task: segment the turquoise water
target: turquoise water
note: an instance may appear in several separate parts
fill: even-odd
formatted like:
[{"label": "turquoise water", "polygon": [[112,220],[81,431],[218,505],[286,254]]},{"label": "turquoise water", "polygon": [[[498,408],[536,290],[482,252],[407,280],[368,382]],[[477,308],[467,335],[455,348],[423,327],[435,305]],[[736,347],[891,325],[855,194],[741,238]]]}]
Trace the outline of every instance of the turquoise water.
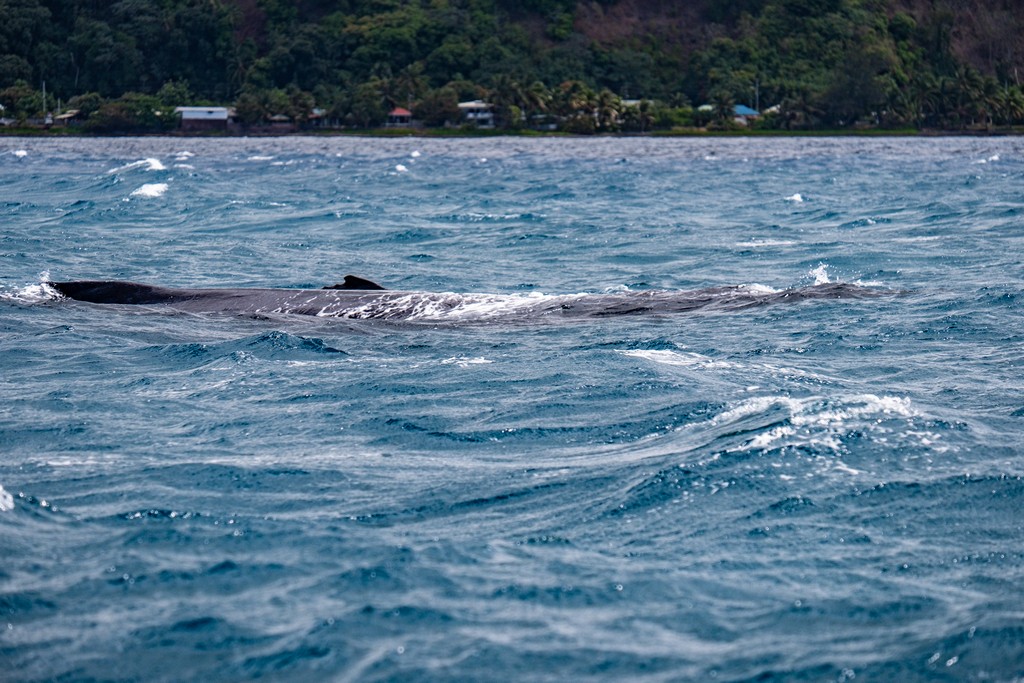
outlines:
[{"label": "turquoise water", "polygon": [[[1024,678],[1024,315],[1024,142],[1014,138],[874,139],[419,139],[329,138],[0,140],[0,679],[16,681],[306,681],[575,680],[1018,681]],[[182,311],[165,306],[106,306],[59,299],[44,280],[121,279],[175,287],[322,287],[350,272],[396,290],[448,293],[469,305],[428,309],[399,320]],[[531,314],[536,305],[570,295],[643,297],[729,286],[754,295],[833,284],[866,290],[873,296],[795,300],[772,296],[765,305],[585,318]]]}]

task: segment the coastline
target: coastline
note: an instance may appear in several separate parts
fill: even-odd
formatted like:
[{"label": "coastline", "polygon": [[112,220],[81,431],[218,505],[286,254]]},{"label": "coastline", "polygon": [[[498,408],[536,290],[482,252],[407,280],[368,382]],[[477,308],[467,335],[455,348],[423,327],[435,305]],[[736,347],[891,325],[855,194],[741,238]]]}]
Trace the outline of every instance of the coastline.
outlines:
[{"label": "coastline", "polygon": [[364,137],[383,138],[400,137],[423,138],[485,138],[494,137],[559,138],[660,137],[835,137],[1014,137],[1024,135],[1024,127],[1012,127],[987,130],[977,129],[948,130],[944,129],[852,129],[784,130],[759,129],[713,130],[694,128],[632,132],[578,134],[559,131],[507,130],[491,129],[487,130],[390,128],[355,130],[330,129],[326,130],[210,132],[194,132],[180,131],[101,133],[88,132],[70,128],[0,128],[0,138],[96,138],[153,137],[217,139],[272,137]]}]

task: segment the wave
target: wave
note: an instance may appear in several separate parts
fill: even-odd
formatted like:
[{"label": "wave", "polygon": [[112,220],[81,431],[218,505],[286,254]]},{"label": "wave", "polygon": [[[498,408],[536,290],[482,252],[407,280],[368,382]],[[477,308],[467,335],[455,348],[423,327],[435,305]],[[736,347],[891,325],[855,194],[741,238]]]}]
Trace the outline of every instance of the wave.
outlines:
[{"label": "wave", "polygon": [[131,170],[142,168],[148,171],[159,171],[166,170],[166,166],[158,159],[154,158],[146,158],[117,167],[107,171],[108,174],[116,174]]},{"label": "wave", "polygon": [[51,301],[60,297],[60,293],[48,284],[49,276],[49,271],[45,271],[39,274],[40,282],[21,286],[16,286],[10,289],[0,288],[0,301],[4,301],[9,303],[30,305]]},{"label": "wave", "polygon": [[0,512],[6,512],[14,509],[14,497],[9,493],[0,485]]},{"label": "wave", "polygon": [[[731,436],[743,435],[736,444],[728,447],[729,452],[760,452],[807,448],[814,452],[841,453],[848,438],[882,438],[895,431],[886,426],[887,422],[921,417],[908,398],[889,395],[860,394],[846,397],[815,396],[804,398],[794,398],[787,396],[760,396],[744,400],[712,419],[711,426],[717,429],[727,427]],[[937,433],[915,432],[912,436],[919,441],[918,446],[935,447],[940,438]],[[855,475],[860,472],[837,462],[836,467]]]},{"label": "wave", "polygon": [[149,183],[141,186],[129,194],[132,197],[154,198],[159,197],[166,193],[168,187],[168,183]]},{"label": "wave", "polygon": [[299,336],[275,330],[256,335],[214,344],[200,343],[178,343],[148,347],[145,352],[158,358],[163,363],[170,361],[185,367],[202,366],[220,359],[229,358],[240,364],[251,357],[269,361],[293,361],[314,360],[326,356],[346,356],[346,352],[331,345],[319,338]]}]

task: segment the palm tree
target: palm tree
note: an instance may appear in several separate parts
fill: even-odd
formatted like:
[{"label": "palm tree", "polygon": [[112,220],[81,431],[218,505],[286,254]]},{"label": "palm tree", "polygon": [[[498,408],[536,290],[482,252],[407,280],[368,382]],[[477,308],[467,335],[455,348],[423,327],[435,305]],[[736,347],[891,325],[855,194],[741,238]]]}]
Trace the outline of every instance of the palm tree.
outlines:
[{"label": "palm tree", "polygon": [[395,100],[390,103],[394,106],[400,106],[411,107],[411,103],[421,98],[428,89],[428,80],[424,73],[424,66],[422,62],[415,62],[402,69],[392,80],[391,95]]},{"label": "palm tree", "polygon": [[526,98],[521,84],[514,78],[506,74],[497,74],[491,80],[491,86],[488,93],[491,102],[494,106],[499,124],[507,128],[519,126],[522,115],[522,104]]},{"label": "palm tree", "polygon": [[552,95],[550,91],[544,83],[540,81],[534,81],[529,87],[523,91],[524,99],[523,108],[528,118],[537,115],[543,114],[547,112],[552,100]]},{"label": "palm tree", "polygon": [[561,85],[559,108],[566,118],[565,126],[568,131],[579,133],[592,133],[596,125],[595,119],[596,95],[590,87],[581,81],[568,81]]},{"label": "palm tree", "polygon": [[645,132],[656,122],[652,111],[653,103],[649,100],[643,99],[637,105],[624,106],[621,111],[623,129],[638,132]]},{"label": "palm tree", "polygon": [[618,130],[619,126],[619,117],[622,107],[622,103],[620,98],[605,87],[598,95],[596,102],[596,121],[598,129],[606,131],[611,131]]},{"label": "palm tree", "polygon": [[935,90],[930,99],[930,104],[932,108],[938,125],[948,127],[958,124],[957,113],[957,90],[956,81],[948,76],[942,76],[937,81]]},{"label": "palm tree", "polygon": [[735,101],[731,93],[723,88],[720,88],[711,93],[711,102],[714,109],[714,119],[717,124],[722,125],[726,125],[733,119],[734,115]]},{"label": "palm tree", "polygon": [[562,116],[569,118],[583,113],[592,114],[593,108],[594,93],[586,84],[580,81],[575,80],[563,82],[555,93],[554,102],[556,113]]},{"label": "palm tree", "polygon": [[796,130],[813,128],[821,118],[822,112],[809,99],[806,92],[801,91],[794,95],[783,100],[781,104],[782,115],[787,130]]},{"label": "palm tree", "polygon": [[974,68],[967,66],[959,66],[955,74],[955,116],[961,128],[965,127],[968,121],[973,124],[979,116],[986,116],[981,101],[983,96],[984,82],[980,74]]},{"label": "palm tree", "polygon": [[1005,123],[1009,125],[1013,125],[1024,120],[1024,94],[1018,86],[1007,85],[1004,89],[1003,94]]}]

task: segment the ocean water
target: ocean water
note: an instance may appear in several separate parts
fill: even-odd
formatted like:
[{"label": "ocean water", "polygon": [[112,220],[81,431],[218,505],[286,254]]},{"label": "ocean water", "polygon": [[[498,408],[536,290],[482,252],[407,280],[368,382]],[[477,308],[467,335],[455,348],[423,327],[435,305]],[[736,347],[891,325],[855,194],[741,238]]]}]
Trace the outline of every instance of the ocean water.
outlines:
[{"label": "ocean water", "polygon": [[[0,138],[0,681],[1022,681],[1024,671],[1024,141],[1018,138],[552,139],[136,138],[63,140]],[[422,308],[396,319],[182,311],[170,307],[87,304],[59,298],[45,280],[120,279],[172,287],[319,288],[352,273],[393,289],[460,297],[469,305]],[[578,295],[636,298],[718,291],[765,295],[757,304],[574,317],[540,304]],[[828,285],[871,295],[838,298],[773,296]]]}]

